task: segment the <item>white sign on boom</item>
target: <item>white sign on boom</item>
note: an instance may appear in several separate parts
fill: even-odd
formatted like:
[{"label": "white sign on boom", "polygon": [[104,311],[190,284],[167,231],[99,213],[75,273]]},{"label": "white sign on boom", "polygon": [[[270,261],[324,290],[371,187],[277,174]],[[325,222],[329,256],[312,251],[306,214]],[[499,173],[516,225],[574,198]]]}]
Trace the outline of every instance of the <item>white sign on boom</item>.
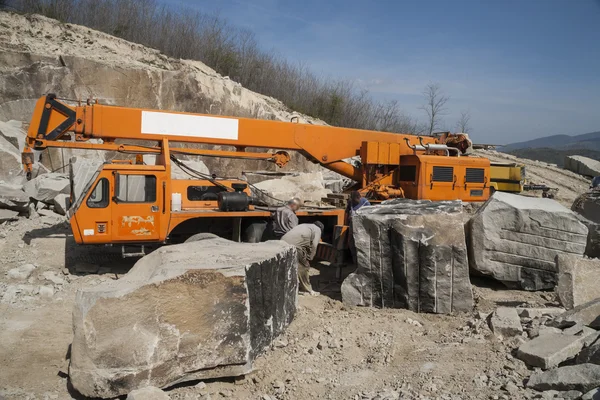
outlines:
[{"label": "white sign on boom", "polygon": [[231,118],[221,118],[205,116],[158,112],[142,111],[141,134],[147,134],[181,136],[217,139],[237,140],[238,136],[239,120]]}]

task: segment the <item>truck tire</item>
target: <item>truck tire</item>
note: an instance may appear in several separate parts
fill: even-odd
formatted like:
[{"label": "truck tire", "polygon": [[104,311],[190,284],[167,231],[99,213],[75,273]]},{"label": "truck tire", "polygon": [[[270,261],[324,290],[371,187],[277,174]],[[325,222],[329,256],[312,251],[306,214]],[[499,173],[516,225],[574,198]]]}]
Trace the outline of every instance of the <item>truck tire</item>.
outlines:
[{"label": "truck tire", "polygon": [[186,239],[184,243],[197,242],[197,241],[208,240],[217,238],[221,238],[220,237],[214,234],[210,233],[198,233],[191,236],[187,239]]},{"label": "truck tire", "polygon": [[262,242],[265,231],[267,227],[267,221],[262,221],[258,222],[254,222],[248,225],[244,232],[242,240],[243,242],[252,243],[257,243]]}]

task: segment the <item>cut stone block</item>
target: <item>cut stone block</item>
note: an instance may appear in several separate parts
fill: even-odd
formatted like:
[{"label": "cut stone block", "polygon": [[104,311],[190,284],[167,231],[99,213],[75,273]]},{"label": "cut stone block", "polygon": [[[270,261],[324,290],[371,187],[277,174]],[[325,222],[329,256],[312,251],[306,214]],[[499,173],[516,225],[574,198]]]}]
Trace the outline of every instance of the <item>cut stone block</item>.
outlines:
[{"label": "cut stone block", "polygon": [[524,343],[518,348],[517,357],[526,363],[530,366],[545,369],[552,368],[567,360],[575,357],[582,349],[586,343],[586,339],[591,340],[592,334],[597,338],[596,332],[583,331],[578,335],[574,335],[562,333],[550,333],[538,336],[530,341]]},{"label": "cut stone block", "polygon": [[355,273],[349,275],[342,284],[342,299],[345,304],[380,307],[407,308],[416,312],[449,313],[473,310],[473,299],[469,276],[460,202],[435,202],[407,200],[386,201],[381,206],[363,207],[353,219],[352,223],[357,252],[358,267]]},{"label": "cut stone block", "polygon": [[505,337],[520,336],[523,332],[519,316],[515,308],[504,307],[500,307],[495,310],[490,319],[490,327],[494,333]]},{"label": "cut stone block", "polygon": [[557,256],[556,262],[558,273],[558,283],[555,290],[562,305],[567,309],[571,309],[577,306],[600,297],[600,259],[588,259],[578,256],[561,254]]},{"label": "cut stone block", "polygon": [[24,184],[24,190],[30,197],[38,201],[48,204],[53,204],[55,197],[59,194],[69,194],[70,190],[69,178],[66,175],[57,173],[47,173],[49,174],[40,175]]},{"label": "cut stone block", "polygon": [[556,254],[568,254],[583,255],[586,247],[588,229],[573,212],[551,199],[533,198],[500,192],[496,192],[467,223],[469,247],[469,260],[472,273],[492,277],[511,287],[529,290],[551,289],[555,286],[557,279],[555,260]]},{"label": "cut stone block", "polygon": [[570,390],[577,390],[584,393],[600,386],[600,365],[590,364],[581,364],[573,366],[566,366],[546,371],[542,373],[532,375],[527,383],[527,387],[540,391],[551,390],[567,391]]},{"label": "cut stone block", "polygon": [[552,325],[561,328],[573,326],[579,324],[587,326],[596,329],[600,329],[600,299],[596,299],[580,305],[558,316],[552,321]]},{"label": "cut stone block", "polygon": [[564,168],[568,170],[572,171],[578,174],[591,177],[600,176],[600,161],[595,160],[587,157],[577,155],[565,156]]},{"label": "cut stone block", "polygon": [[163,247],[142,258],[122,279],[83,289],[77,292],[73,316],[74,333],[69,374],[74,388],[87,397],[112,398],[146,386],[167,387],[184,381],[243,375],[251,372],[253,360],[282,333],[294,317],[297,303],[297,269],[295,248],[279,241],[252,244],[232,242],[219,238]]},{"label": "cut stone block", "polygon": [[549,307],[545,308],[515,308],[520,317],[527,318],[539,318],[543,316],[549,316],[554,317],[563,313],[566,311],[564,308],[554,307]]},{"label": "cut stone block", "polygon": [[19,212],[15,211],[6,209],[0,209],[0,223],[2,223],[8,221],[16,220],[18,217]]},{"label": "cut stone block", "polygon": [[66,215],[67,212],[69,208],[70,199],[70,195],[66,194],[58,194],[54,199],[54,212],[55,212],[60,215]]}]

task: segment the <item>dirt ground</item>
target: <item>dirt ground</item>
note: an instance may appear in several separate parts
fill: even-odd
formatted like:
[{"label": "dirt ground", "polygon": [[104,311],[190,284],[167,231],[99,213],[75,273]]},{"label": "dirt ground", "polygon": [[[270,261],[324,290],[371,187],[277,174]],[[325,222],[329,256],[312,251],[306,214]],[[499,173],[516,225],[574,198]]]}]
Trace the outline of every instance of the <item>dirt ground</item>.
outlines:
[{"label": "dirt ground", "polygon": [[[503,341],[492,334],[483,318],[498,305],[555,306],[553,293],[544,292],[532,293],[511,291],[487,281],[473,280],[477,307],[473,313],[453,316],[418,314],[405,310],[384,310],[364,308],[347,308],[340,301],[339,284],[331,267],[316,265],[313,278],[315,287],[322,292],[318,297],[300,296],[297,316],[284,336],[279,338],[255,363],[255,372],[243,378],[191,383],[168,389],[171,399],[307,399],[314,398],[337,399],[501,399],[533,398],[534,392],[522,388],[523,382],[531,373],[524,364],[511,356],[511,352],[520,342],[521,338]],[[68,386],[69,347],[72,337],[71,313],[77,289],[119,277],[136,260],[114,263],[113,250],[106,248],[101,253],[107,262],[94,268],[86,262],[89,255],[73,244],[68,225],[60,217],[49,214],[32,219],[25,219],[0,226],[0,357],[0,399],[61,399],[82,398]],[[8,271],[27,263],[37,266],[29,278],[14,277]],[[351,272],[349,267],[342,274]]]}]

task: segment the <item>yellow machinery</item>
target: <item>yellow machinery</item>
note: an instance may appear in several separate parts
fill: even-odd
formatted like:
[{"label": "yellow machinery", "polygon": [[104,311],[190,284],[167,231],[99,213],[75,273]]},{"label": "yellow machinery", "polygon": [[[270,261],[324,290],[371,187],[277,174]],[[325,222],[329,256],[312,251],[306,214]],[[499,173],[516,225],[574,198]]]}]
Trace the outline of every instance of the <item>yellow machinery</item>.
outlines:
[{"label": "yellow machinery", "polygon": [[491,180],[490,189],[492,192],[497,191],[520,193],[524,190],[525,170],[524,164],[512,163],[490,162],[490,172]]}]

